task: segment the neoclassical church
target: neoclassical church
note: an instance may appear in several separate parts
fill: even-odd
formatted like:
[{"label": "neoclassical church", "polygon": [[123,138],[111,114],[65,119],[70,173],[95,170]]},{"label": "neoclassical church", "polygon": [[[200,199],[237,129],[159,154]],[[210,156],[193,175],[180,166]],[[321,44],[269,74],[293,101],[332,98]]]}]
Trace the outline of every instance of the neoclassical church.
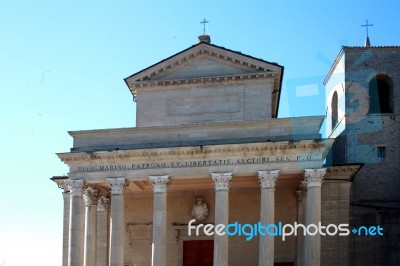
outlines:
[{"label": "neoclassical church", "polygon": [[[136,127],[126,128],[71,131],[73,146],[69,152],[56,154],[70,168],[67,176],[56,176],[51,179],[63,190],[64,203],[63,248],[62,265],[75,266],[109,265],[114,266],[187,266],[316,265],[395,265],[390,263],[399,262],[399,175],[399,77],[400,47],[343,47],[326,78],[326,116],[277,118],[282,84],[283,66],[212,44],[208,35],[200,35],[198,43],[126,78],[126,83],[136,103]],[[329,234],[321,234],[315,231],[304,235],[302,231],[282,237],[282,224],[296,225],[332,225]],[[379,224],[384,227],[384,236],[358,235],[351,233],[350,229]],[[348,225],[348,234],[341,235],[334,229],[341,224]],[[228,235],[228,225],[246,226]],[[325,119],[327,136],[321,136],[320,129]],[[274,224],[268,232],[258,229]],[[396,234],[385,234],[390,230]]]}]

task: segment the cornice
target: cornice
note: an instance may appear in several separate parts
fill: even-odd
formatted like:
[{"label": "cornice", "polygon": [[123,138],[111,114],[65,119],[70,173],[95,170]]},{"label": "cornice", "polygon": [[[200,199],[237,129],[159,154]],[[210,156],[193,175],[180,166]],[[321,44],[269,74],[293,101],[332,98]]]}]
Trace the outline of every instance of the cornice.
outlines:
[{"label": "cornice", "polygon": [[337,180],[341,181],[343,180],[352,181],[352,179],[357,172],[361,169],[362,165],[363,164],[346,164],[348,165],[343,165],[329,166],[327,169],[325,177],[326,180]]},{"label": "cornice", "polygon": [[76,162],[117,159],[137,159],[174,156],[189,156],[204,154],[210,155],[211,154],[231,154],[245,152],[269,152],[297,150],[299,151],[314,150],[322,149],[326,150],[333,144],[333,139],[326,139],[322,140],[309,140],[293,141],[271,142],[253,143],[233,144],[202,146],[167,148],[144,149],[124,150],[90,152],[82,152],[60,153],[56,155],[65,163],[68,164]]},{"label": "cornice", "polygon": [[275,71],[269,71],[267,72],[262,72],[242,73],[227,75],[212,76],[190,77],[182,79],[165,79],[137,81],[130,83],[131,87],[138,88],[157,86],[180,85],[190,84],[213,83],[235,81],[239,80],[258,79],[263,78],[278,77],[279,73]]},{"label": "cornice", "polygon": [[168,132],[178,130],[182,131],[185,130],[195,130],[207,128],[211,129],[232,127],[244,127],[246,128],[259,126],[263,126],[271,128],[277,128],[288,124],[292,125],[294,123],[299,124],[313,122],[318,123],[318,128],[315,128],[315,130],[319,130],[324,120],[324,116],[308,116],[304,117],[276,118],[259,120],[243,121],[227,122],[211,123],[193,124],[189,124],[166,126],[140,127],[122,128],[100,129],[85,130],[73,131],[68,131],[69,135],[73,137],[78,137],[82,135],[88,135],[97,136],[101,134],[132,134],[143,133],[150,134],[157,131]]}]

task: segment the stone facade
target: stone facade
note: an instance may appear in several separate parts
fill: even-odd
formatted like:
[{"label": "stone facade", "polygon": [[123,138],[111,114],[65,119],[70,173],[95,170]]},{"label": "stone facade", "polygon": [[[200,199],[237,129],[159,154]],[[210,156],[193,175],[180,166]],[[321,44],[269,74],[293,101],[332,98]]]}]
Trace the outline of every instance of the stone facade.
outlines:
[{"label": "stone facade", "polygon": [[[137,103],[137,128],[77,131],[69,132],[74,142],[70,152],[58,154],[59,158],[70,167],[68,177],[56,177],[52,179],[65,189],[64,213],[67,218],[64,224],[65,253],[63,265],[93,265],[94,256],[97,265],[153,265],[181,266],[190,265],[185,259],[190,252],[197,253],[196,249],[184,249],[188,241],[212,240],[214,246],[198,256],[212,259],[203,265],[273,265],[278,262],[293,265],[345,265],[347,261],[347,237],[289,236],[284,240],[280,236],[256,235],[247,241],[245,235],[228,236],[208,235],[201,231],[198,236],[190,234],[188,224],[192,218],[192,207],[197,196],[201,196],[208,207],[208,215],[203,223],[207,226],[232,223],[249,224],[293,224],[297,221],[306,224],[348,223],[350,186],[353,176],[360,168],[359,164],[324,167],[324,161],[335,139],[323,139],[319,132],[324,117],[275,118],[278,111],[283,67],[205,42],[201,42],[129,77],[125,80]],[[98,199],[97,209],[87,199],[85,208],[82,193],[89,191]],[[64,180],[70,188],[65,187]]]}]

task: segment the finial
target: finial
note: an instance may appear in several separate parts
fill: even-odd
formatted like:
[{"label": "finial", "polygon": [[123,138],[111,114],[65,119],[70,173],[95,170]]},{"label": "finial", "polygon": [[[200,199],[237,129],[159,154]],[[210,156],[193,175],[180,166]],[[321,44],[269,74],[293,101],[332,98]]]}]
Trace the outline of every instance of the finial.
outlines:
[{"label": "finial", "polygon": [[210,36],[206,34],[206,24],[210,22],[208,21],[204,18],[200,23],[203,24],[203,34],[199,36],[198,35],[198,39],[199,43],[204,42],[204,43],[208,43],[208,45],[211,41]]},{"label": "finial", "polygon": [[206,35],[206,24],[210,22],[208,21],[204,18],[203,21],[199,22],[202,24],[203,24],[203,35]]},{"label": "finial", "polygon": [[368,28],[369,26],[373,26],[373,24],[368,24],[368,20],[366,20],[366,24],[365,25],[361,25],[361,27],[366,27],[366,36],[365,43],[365,47],[370,47],[370,42],[368,32]]}]

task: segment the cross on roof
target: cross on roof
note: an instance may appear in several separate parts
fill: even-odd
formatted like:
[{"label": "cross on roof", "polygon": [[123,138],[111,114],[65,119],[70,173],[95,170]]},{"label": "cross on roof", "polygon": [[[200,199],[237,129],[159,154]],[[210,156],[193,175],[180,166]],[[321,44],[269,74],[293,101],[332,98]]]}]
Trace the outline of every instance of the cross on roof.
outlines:
[{"label": "cross on roof", "polygon": [[366,24],[365,25],[361,25],[361,27],[366,27],[366,34],[368,38],[368,28],[369,26],[373,26],[373,24],[368,24],[368,20],[366,20]]},{"label": "cross on roof", "polygon": [[209,23],[209,21],[207,21],[204,17],[203,21],[202,21],[199,23],[203,24],[203,34],[205,35],[206,28],[205,28],[207,23]]}]

